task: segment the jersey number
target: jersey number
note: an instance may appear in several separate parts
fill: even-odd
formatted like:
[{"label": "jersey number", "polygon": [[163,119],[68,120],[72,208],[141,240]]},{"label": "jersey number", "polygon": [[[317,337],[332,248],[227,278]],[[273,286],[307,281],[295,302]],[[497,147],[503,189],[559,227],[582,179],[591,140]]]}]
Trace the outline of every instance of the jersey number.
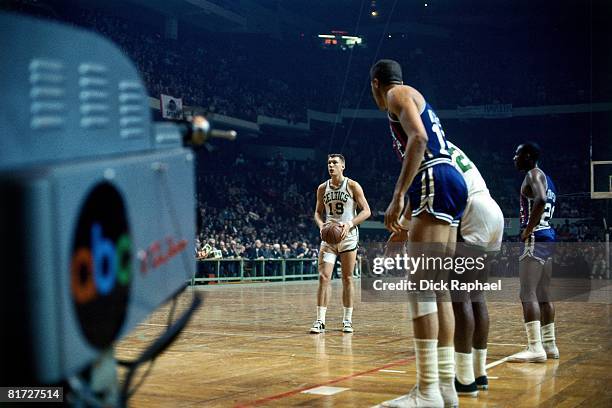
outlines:
[{"label": "jersey number", "polygon": [[[465,173],[472,168],[471,163],[465,156],[461,154],[457,154],[456,157],[455,161],[457,165],[461,170],[464,174]],[[452,147],[448,149],[451,156],[455,155],[455,151],[457,150]]]},{"label": "jersey number", "polygon": [[[342,215],[344,211],[344,204],[340,202],[337,202],[335,206],[335,215]],[[329,208],[329,213],[330,215],[334,215],[334,210],[331,202],[328,204]]]},{"label": "jersey number", "polygon": [[432,110],[428,109],[428,114],[430,119],[433,124],[432,126],[432,130],[437,136],[440,147],[440,153],[445,155],[449,154],[446,148],[445,134],[442,128],[441,123],[439,119]]},{"label": "jersey number", "polygon": [[544,211],[542,215],[541,221],[547,223],[548,223],[553,216],[554,211],[554,207],[552,203],[548,201],[545,205]]}]

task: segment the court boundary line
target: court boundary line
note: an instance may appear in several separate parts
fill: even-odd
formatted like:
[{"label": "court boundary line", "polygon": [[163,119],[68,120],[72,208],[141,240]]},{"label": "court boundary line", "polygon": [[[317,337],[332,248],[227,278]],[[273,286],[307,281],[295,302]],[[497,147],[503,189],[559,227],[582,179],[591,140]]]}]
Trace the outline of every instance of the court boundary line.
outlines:
[{"label": "court boundary line", "polygon": [[[234,408],[242,408],[253,407],[301,393],[317,387],[333,384],[343,381],[379,371],[415,360],[417,356],[412,356],[407,358],[395,361],[379,367],[341,377],[314,385],[297,388],[286,392],[266,397],[250,402],[244,403],[240,403],[234,406]],[[491,369],[506,362],[513,354],[502,358],[486,365],[486,369]]]},{"label": "court boundary line", "polygon": [[399,360],[371,369],[355,373],[334,379],[314,385],[298,388],[282,393],[259,399],[251,402],[241,403],[234,406],[236,408],[242,408],[258,406],[272,401],[284,398],[315,388],[322,386],[333,384],[350,379],[372,373],[391,367],[403,364],[415,360],[416,356],[412,356],[407,358]]},{"label": "court boundary line", "polygon": [[[485,367],[487,370],[495,367],[504,363],[510,359],[515,353],[514,353],[507,356],[488,364]],[[494,343],[490,343],[488,344],[492,344]],[[522,345],[518,345],[516,346],[520,346]]]},{"label": "court boundary line", "polygon": [[510,355],[486,365],[485,367],[487,370],[495,367],[502,364],[508,360],[511,356],[512,355]]},{"label": "court boundary line", "polygon": [[488,341],[487,346],[491,345],[500,346],[504,346],[521,347],[527,347],[527,344],[506,343],[499,343],[489,342]]}]

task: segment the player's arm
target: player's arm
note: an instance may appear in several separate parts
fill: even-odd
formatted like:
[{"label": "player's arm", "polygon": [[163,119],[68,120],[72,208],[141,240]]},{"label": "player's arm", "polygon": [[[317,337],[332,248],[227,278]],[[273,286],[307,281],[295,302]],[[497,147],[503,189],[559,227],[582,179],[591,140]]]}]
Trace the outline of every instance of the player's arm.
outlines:
[{"label": "player's arm", "polygon": [[362,188],[359,183],[353,180],[349,180],[349,187],[352,193],[357,206],[360,210],[359,212],[352,220],[345,224],[343,224],[343,228],[342,239],[344,239],[352,227],[360,224],[371,216],[371,211]]},{"label": "player's arm", "polygon": [[404,242],[408,241],[409,234],[409,230],[411,218],[411,212],[410,201],[404,206],[404,211],[399,220],[399,224],[401,228],[398,232],[392,232],[387,242]]},{"label": "player's arm", "polygon": [[366,220],[371,216],[371,211],[362,188],[358,182],[351,180],[350,187],[353,194],[354,199],[357,205],[360,210],[358,214],[353,218],[352,223],[355,227]]},{"label": "player's arm", "polygon": [[427,134],[420,117],[417,105],[411,96],[408,89],[403,87],[396,87],[389,92],[388,99],[388,107],[389,111],[398,117],[401,125],[408,137],[405,155],[402,164],[402,168],[395,187],[392,201],[385,214],[385,225],[391,232],[398,232],[401,228],[398,222],[404,206],[404,197],[417,172],[422,160],[428,139]]},{"label": "player's arm", "polygon": [[533,199],[533,204],[527,225],[521,236],[524,241],[528,236],[532,234],[534,229],[539,223],[544,212],[547,199],[546,192],[546,179],[544,173],[540,170],[536,168],[529,171],[526,175],[526,181],[534,196]]},{"label": "player's arm", "polygon": [[314,215],[314,220],[320,230],[322,229],[325,223],[323,218],[325,211],[324,198],[325,186],[325,182],[317,187],[316,197],[317,197],[315,210]]}]

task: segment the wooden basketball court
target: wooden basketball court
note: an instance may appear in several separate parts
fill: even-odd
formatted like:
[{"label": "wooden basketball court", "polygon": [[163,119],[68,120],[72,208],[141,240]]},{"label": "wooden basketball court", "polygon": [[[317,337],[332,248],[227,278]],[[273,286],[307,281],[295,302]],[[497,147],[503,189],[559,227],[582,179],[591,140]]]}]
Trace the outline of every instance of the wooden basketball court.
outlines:
[{"label": "wooden basketball court", "polygon": [[[416,381],[411,327],[405,305],[397,303],[361,303],[357,289],[354,316],[355,334],[344,334],[340,331],[342,312],[340,299],[341,281],[333,281],[333,299],[328,308],[326,334],[314,335],[307,333],[315,317],[316,281],[294,283],[274,283],[201,286],[187,291],[180,297],[176,315],[187,306],[194,290],[205,294],[204,304],[173,346],[158,358],[145,382],[131,400],[132,407],[241,407],[264,406],[291,407],[370,407],[408,392]],[[612,407],[612,286],[605,286],[591,295],[587,302],[558,302],[556,324],[561,359],[539,364],[514,364],[504,362],[504,358],[523,349],[526,341],[518,295],[518,279],[506,278],[503,284],[516,287],[517,300],[489,302],[491,324],[488,357],[489,391],[480,391],[478,398],[460,397],[460,407]],[[170,307],[164,306],[116,346],[119,358],[134,357],[164,329]]]}]

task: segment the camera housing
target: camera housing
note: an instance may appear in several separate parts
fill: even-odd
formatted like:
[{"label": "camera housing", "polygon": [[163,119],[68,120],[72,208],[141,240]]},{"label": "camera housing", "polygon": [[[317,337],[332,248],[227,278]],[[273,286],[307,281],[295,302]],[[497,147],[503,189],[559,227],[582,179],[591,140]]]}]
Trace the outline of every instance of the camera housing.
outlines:
[{"label": "camera housing", "polygon": [[183,146],[180,128],[171,123],[153,123],[146,90],[133,63],[113,44],[99,35],[72,27],[8,13],[0,13],[0,49],[5,56],[0,63],[5,100],[10,101],[0,113],[0,232],[0,257],[3,261],[3,282],[0,288],[0,308],[2,327],[0,361],[2,384],[56,383],[83,370],[163,303],[184,288],[196,267],[192,251],[195,233],[194,155]]}]

